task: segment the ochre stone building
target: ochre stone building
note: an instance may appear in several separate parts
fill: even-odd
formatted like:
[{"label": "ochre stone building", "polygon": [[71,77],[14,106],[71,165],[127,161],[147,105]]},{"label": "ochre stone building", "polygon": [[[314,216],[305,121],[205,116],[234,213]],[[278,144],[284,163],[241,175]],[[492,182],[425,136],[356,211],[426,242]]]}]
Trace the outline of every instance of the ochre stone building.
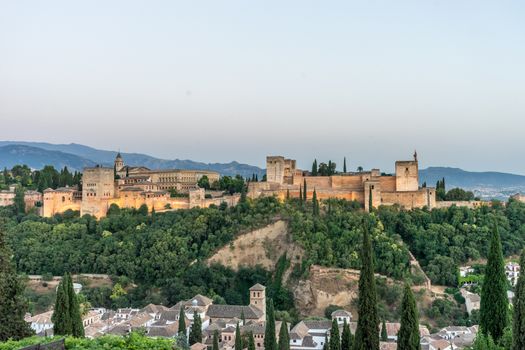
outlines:
[{"label": "ochre stone building", "polygon": [[[99,218],[105,216],[110,206],[115,204],[122,208],[138,208],[145,204],[150,212],[154,210],[158,212],[176,209],[186,209],[194,207],[206,207],[212,204],[219,205],[224,202],[228,205],[235,205],[239,199],[238,195],[207,198],[204,189],[199,188],[197,182],[206,175],[211,183],[219,180],[219,173],[210,171],[173,169],[165,170],[151,170],[143,166],[135,167],[125,166],[122,157],[119,152],[115,160],[114,168],[100,166],[85,168],[82,177],[82,190],[71,188],[48,189],[44,191],[43,210],[43,216],[47,217],[69,210],[80,210],[81,215],[89,214]],[[170,189],[182,195],[181,197],[171,197]]]},{"label": "ochre stone building", "polygon": [[382,175],[379,169],[373,169],[369,171],[342,173],[329,176],[313,176],[308,172],[296,168],[296,161],[279,156],[267,156],[267,182],[252,182],[249,186],[249,194],[252,198],[260,196],[275,195],[283,199],[289,192],[291,197],[298,197],[300,192],[304,190],[304,183],[306,183],[307,197],[311,199],[315,188],[318,199],[336,198],[359,201],[369,211],[370,195],[373,197],[371,201],[373,208],[382,205],[399,205],[407,209],[427,207],[432,208],[436,207],[436,198],[435,189],[427,187],[423,188],[419,186],[419,179],[417,154],[413,154],[415,159],[406,161],[396,161],[395,166],[395,175]]}]

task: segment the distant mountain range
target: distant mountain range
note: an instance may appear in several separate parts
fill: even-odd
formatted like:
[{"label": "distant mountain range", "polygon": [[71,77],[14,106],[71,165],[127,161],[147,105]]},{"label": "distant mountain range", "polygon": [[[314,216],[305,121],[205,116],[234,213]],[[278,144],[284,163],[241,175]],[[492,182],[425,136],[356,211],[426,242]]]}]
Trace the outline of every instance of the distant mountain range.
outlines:
[{"label": "distant mountain range", "polygon": [[[112,167],[117,152],[97,149],[79,144],[55,144],[36,142],[14,141],[0,141],[0,167],[11,167],[17,164],[25,164],[35,169],[40,169],[47,165],[52,165],[56,168],[62,168],[66,166],[72,170],[81,170],[85,167],[99,164]],[[486,199],[495,198],[504,199],[510,195],[519,192],[525,192],[525,176],[498,172],[470,172],[458,168],[440,167],[431,167],[420,170],[420,184],[426,182],[428,186],[435,186],[438,179],[445,178],[447,189],[458,187],[474,191],[476,195]],[[260,180],[266,171],[258,167],[233,161],[229,163],[206,163],[180,159],[168,160],[156,158],[148,155],[136,153],[122,153],[125,163],[132,166],[143,165],[151,169],[166,169],[171,168],[182,169],[209,170],[216,171],[223,175],[233,176],[239,174],[245,177],[250,177],[256,173]]]},{"label": "distant mountain range", "polygon": [[[17,164],[25,164],[34,169],[39,169],[46,165],[52,165],[59,169],[65,166],[73,170],[81,170],[86,166],[92,166],[99,164],[112,167],[116,156],[117,152],[97,149],[88,146],[77,144],[55,144],[36,142],[14,141],[0,141],[0,167],[11,167]],[[206,170],[216,171],[223,175],[233,176],[238,174],[244,177],[250,177],[256,173],[260,179],[266,171],[258,167],[239,163],[235,161],[228,163],[206,163],[180,159],[168,160],[156,158],[148,155],[136,153],[121,153],[126,165],[136,166],[142,165],[152,169],[168,169],[172,168],[179,169]]]},{"label": "distant mountain range", "polygon": [[505,200],[511,195],[519,192],[525,194],[525,176],[514,174],[498,172],[470,172],[458,168],[444,167],[431,167],[420,170],[420,184],[426,182],[429,187],[434,187],[437,181],[445,178],[446,189],[448,190],[457,187],[472,191],[479,197],[483,199],[500,199]]}]

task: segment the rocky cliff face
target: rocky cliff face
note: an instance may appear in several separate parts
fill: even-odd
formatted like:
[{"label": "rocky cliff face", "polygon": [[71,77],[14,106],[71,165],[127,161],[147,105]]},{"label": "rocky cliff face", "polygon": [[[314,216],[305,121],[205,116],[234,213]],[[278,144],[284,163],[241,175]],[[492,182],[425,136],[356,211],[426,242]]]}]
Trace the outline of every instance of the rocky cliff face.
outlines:
[{"label": "rocky cliff face", "polygon": [[337,305],[343,307],[348,310],[353,311],[353,301],[358,297],[358,289],[359,271],[349,269],[327,268],[316,266],[312,266],[310,270],[310,274],[308,279],[299,281],[293,289],[296,305],[301,314],[313,316],[323,316],[325,308],[331,305]]},{"label": "rocky cliff face", "polygon": [[[269,270],[273,270],[277,261],[285,252],[291,261],[291,266],[300,262],[303,255],[303,249],[294,243],[289,235],[287,223],[283,220],[279,220],[274,223],[262,228],[243,234],[238,237],[229,245],[222,248],[213,255],[208,261],[209,264],[218,263],[229,267],[236,270],[241,266],[249,266],[253,267],[259,265]],[[287,274],[284,275],[286,280]]]}]

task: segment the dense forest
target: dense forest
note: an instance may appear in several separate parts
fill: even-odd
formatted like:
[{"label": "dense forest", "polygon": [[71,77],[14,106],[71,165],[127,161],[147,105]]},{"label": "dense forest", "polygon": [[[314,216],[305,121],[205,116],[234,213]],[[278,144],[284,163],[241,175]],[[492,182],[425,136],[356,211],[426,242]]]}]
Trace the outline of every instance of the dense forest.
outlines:
[{"label": "dense forest", "polygon": [[[277,262],[275,271],[267,271],[262,268],[242,268],[238,272],[219,265],[207,266],[205,262],[218,248],[230,244],[235,237],[243,232],[266,225],[277,218],[288,220],[292,239],[306,249],[302,265],[294,267],[292,278],[306,277],[311,264],[349,268],[360,268],[359,250],[363,218],[370,220],[372,243],[377,272],[398,280],[415,279],[409,272],[409,248],[434,283],[457,287],[458,266],[470,260],[484,259],[487,255],[489,235],[497,223],[506,257],[515,254],[525,245],[525,204],[511,200],[506,207],[496,202],[492,207],[473,209],[453,207],[446,209],[404,211],[397,207],[382,207],[367,215],[358,203],[341,200],[308,201],[289,199],[281,203],[276,198],[263,198],[255,200],[246,199],[236,207],[230,208],[224,206],[148,214],[145,206],[136,210],[111,207],[106,218],[97,220],[89,216],[79,217],[77,212],[69,212],[50,218],[19,214],[11,207],[0,208],[0,227],[13,251],[17,270],[26,274],[102,273],[110,275],[124,289],[120,291],[105,287],[86,289],[85,294],[93,305],[116,307],[132,305],[139,307],[151,302],[171,304],[199,293],[213,297],[216,303],[248,303],[247,289],[256,282],[267,284],[269,294],[275,301],[277,309],[291,314],[295,312],[292,294],[281,281],[284,269],[288,268],[288,260],[284,256]],[[444,305],[437,305],[428,312],[436,317],[451,313],[442,311]],[[378,294],[388,304],[396,304],[388,293],[381,293],[381,287]],[[396,311],[384,311],[384,315],[396,316]]]}]

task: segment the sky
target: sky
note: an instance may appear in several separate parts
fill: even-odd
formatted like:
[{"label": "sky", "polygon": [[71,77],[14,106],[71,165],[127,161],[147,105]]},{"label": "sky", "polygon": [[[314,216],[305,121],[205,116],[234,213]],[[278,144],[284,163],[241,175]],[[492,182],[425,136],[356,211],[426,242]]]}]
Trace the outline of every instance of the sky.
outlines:
[{"label": "sky", "polygon": [[168,159],[189,159],[208,162],[226,162],[234,160],[264,167],[266,155],[283,155],[298,160],[298,167],[309,168],[313,159],[335,161],[340,167],[345,156],[350,170],[359,166],[393,171],[395,159],[410,159],[416,148],[421,166],[452,166],[474,171],[496,170],[524,174],[525,82],[525,1],[446,0],[278,1],[269,0],[103,1],[54,1],[0,0],[0,140],[44,141],[54,143],[80,143],[103,149],[145,153]]}]

